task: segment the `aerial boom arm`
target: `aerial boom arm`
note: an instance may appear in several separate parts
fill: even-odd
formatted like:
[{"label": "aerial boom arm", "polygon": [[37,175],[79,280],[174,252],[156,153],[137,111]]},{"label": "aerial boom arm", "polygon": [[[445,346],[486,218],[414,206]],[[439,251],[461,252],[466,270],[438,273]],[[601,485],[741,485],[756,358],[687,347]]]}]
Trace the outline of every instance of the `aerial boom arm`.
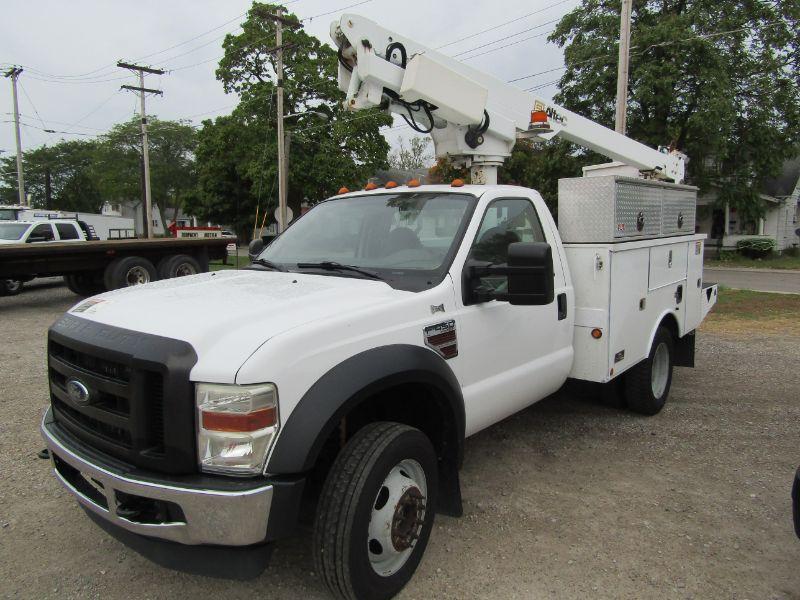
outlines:
[{"label": "aerial boom arm", "polygon": [[339,86],[346,94],[345,106],[352,111],[376,107],[404,116],[415,130],[432,135],[437,158],[448,156],[453,160],[470,168],[474,183],[496,183],[496,170],[511,153],[517,138],[546,140],[558,136],[638,169],[654,177],[682,182],[684,178],[684,157],[678,153],[667,153],[656,150],[552,103],[459,62],[357,15],[347,14],[331,25],[331,35],[338,48],[339,64]]}]

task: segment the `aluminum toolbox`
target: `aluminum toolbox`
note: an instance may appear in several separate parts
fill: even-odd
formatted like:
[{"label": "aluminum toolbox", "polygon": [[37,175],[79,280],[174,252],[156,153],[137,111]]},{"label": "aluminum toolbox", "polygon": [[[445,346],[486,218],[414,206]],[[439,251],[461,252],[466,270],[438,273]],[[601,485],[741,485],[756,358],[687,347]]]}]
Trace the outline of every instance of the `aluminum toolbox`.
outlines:
[{"label": "aluminum toolbox", "polygon": [[608,243],[694,234],[697,191],[695,187],[615,175],[560,179],[558,187],[558,227],[562,240],[566,243]]}]

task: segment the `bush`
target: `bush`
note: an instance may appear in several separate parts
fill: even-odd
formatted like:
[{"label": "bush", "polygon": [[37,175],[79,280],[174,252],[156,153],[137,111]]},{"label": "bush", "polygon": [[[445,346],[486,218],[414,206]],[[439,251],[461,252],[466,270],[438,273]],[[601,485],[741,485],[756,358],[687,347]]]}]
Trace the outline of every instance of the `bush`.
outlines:
[{"label": "bush", "polygon": [[722,262],[730,262],[735,260],[738,255],[736,251],[720,250],[719,253],[718,260]]},{"label": "bush", "polygon": [[750,258],[765,258],[773,253],[776,247],[776,240],[766,237],[754,237],[737,241],[736,248],[741,254]]}]

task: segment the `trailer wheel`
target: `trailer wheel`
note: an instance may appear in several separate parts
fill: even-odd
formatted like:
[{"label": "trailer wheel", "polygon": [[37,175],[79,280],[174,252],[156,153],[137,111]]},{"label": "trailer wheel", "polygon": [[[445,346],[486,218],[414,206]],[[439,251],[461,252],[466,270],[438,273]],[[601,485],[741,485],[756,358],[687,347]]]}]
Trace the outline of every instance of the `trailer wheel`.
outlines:
[{"label": "trailer wheel", "polygon": [[148,283],[157,279],[156,269],[150,261],[142,257],[131,256],[116,259],[107,265],[104,274],[104,282],[106,289],[110,290],[133,286]]},{"label": "trailer wheel", "polygon": [[200,264],[196,259],[188,255],[181,254],[166,257],[159,262],[158,269],[158,275],[159,279],[166,279],[197,274],[202,272]]},{"label": "trailer wheel", "polygon": [[69,290],[77,295],[86,297],[95,295],[106,291],[101,274],[93,272],[84,272],[65,275],[64,280]]},{"label": "trailer wheel", "polygon": [[0,296],[15,296],[21,293],[25,284],[22,280],[14,279],[6,279],[4,280],[0,280]]},{"label": "trailer wheel", "polygon": [[674,362],[674,342],[670,331],[663,327],[659,327],[654,338],[649,355],[646,359],[629,370],[625,375],[625,395],[628,406],[632,411],[647,415],[654,415],[661,411],[668,397],[671,385],[672,373]]},{"label": "trailer wheel", "polygon": [[334,597],[346,599],[388,599],[398,593],[413,575],[423,555],[433,524],[437,490],[437,458],[431,442],[421,431],[399,423],[379,422],[365,426],[349,441],[337,457],[328,475],[321,494],[314,528],[313,549],[316,568]]}]

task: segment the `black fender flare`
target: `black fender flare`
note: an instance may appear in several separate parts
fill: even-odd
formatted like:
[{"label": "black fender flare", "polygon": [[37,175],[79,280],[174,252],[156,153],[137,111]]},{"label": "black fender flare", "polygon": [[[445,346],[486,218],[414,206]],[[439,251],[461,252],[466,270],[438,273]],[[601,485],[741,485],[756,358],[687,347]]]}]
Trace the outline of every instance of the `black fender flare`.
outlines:
[{"label": "black fender flare", "polygon": [[325,442],[344,417],[359,404],[384,390],[406,383],[420,383],[433,387],[452,424],[444,444],[446,456],[440,457],[446,486],[452,493],[451,498],[457,505],[447,502],[446,513],[460,513],[460,494],[458,490],[458,469],[462,461],[465,432],[465,409],[460,385],[454,373],[444,359],[429,349],[414,345],[399,344],[379,347],[352,356],[329,370],[304,394],[284,424],[267,463],[266,472],[272,475],[294,474],[308,471],[313,468]]}]

